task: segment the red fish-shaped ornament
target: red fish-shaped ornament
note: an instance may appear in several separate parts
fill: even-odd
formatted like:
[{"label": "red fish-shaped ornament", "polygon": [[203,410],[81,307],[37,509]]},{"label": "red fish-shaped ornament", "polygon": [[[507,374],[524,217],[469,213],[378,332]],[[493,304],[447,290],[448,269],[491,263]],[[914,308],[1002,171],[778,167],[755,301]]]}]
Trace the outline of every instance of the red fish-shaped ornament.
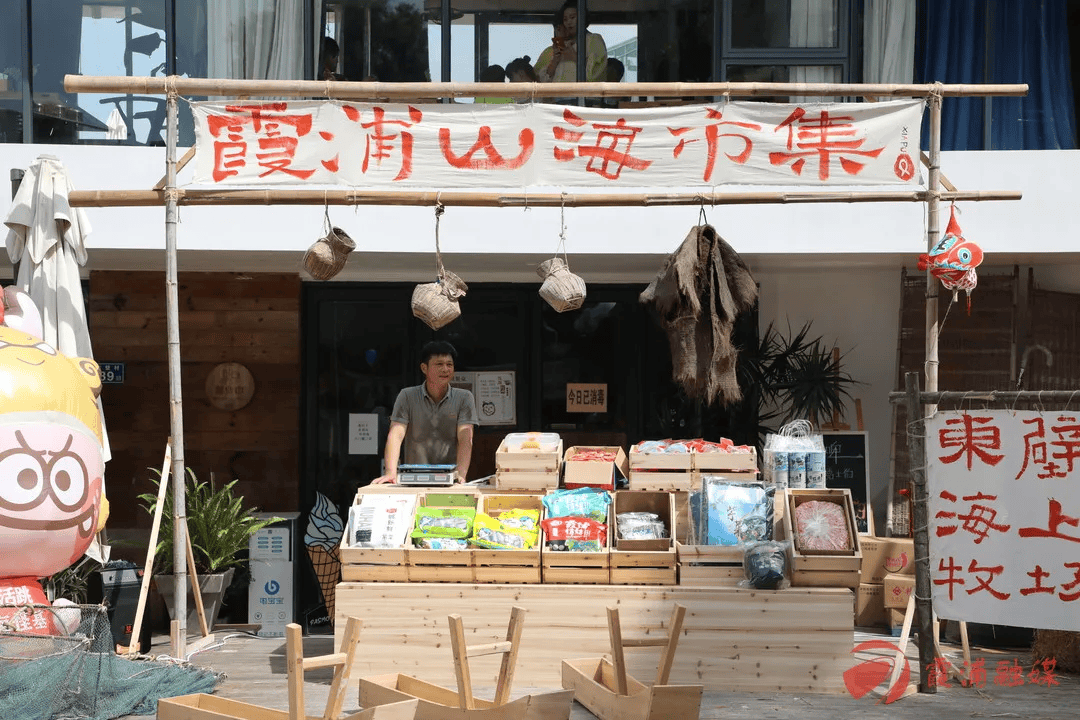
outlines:
[{"label": "red fish-shaped ornament", "polygon": [[943,236],[930,253],[920,254],[917,265],[919,270],[930,270],[931,274],[938,278],[946,289],[952,290],[954,302],[960,290],[964,290],[967,298],[967,311],[970,316],[971,294],[977,284],[976,267],[983,261],[983,252],[979,245],[964,238],[956,217],[956,207],[951,205],[950,220]]}]

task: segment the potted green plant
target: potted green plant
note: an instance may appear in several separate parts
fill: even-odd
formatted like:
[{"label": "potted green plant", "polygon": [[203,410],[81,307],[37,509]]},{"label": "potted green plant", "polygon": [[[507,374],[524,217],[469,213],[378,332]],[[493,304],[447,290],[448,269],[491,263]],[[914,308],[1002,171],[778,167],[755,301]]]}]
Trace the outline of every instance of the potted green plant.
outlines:
[{"label": "potted green plant", "polygon": [[[243,506],[243,497],[234,494],[235,479],[218,488],[211,482],[199,481],[190,467],[186,469],[185,501],[188,531],[208,627],[214,626],[221,603],[221,599],[231,582],[235,569],[248,561],[240,554],[248,548],[250,538],[257,532],[281,518],[257,518],[254,509]],[[174,616],[173,539],[173,492],[165,492],[158,543],[155,549],[153,568],[155,583],[165,602],[170,618]],[[153,515],[157,509],[158,495],[155,491],[138,496],[147,512]],[[197,627],[198,621],[193,597],[189,591],[187,627]],[[159,471],[150,467],[156,489],[161,480]]]}]

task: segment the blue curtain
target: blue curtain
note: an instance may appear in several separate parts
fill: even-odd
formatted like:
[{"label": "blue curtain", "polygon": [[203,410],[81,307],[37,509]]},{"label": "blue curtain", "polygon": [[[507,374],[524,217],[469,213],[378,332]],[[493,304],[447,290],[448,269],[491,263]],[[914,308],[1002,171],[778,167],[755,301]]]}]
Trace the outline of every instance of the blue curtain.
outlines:
[{"label": "blue curtain", "polygon": [[[942,150],[1072,149],[1076,147],[1076,123],[1071,74],[1066,0],[919,0],[919,21],[916,76],[918,82],[971,83],[1028,83],[1030,92],[1024,98],[948,98],[943,101]],[[987,108],[990,112],[988,145],[986,137]]]}]

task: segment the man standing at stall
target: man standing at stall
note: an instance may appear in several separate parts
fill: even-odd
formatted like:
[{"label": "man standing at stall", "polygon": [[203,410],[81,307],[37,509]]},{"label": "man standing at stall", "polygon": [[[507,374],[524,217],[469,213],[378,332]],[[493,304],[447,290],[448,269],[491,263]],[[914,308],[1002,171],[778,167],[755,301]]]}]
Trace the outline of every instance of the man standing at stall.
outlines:
[{"label": "man standing at stall", "polygon": [[385,464],[384,475],[374,480],[373,484],[396,483],[399,459],[410,465],[456,465],[458,482],[464,482],[470,465],[474,428],[478,422],[475,400],[472,392],[449,385],[455,370],[456,350],[449,342],[433,341],[422,346],[420,369],[425,378],[425,383],[401,390],[395,402],[384,453]]}]

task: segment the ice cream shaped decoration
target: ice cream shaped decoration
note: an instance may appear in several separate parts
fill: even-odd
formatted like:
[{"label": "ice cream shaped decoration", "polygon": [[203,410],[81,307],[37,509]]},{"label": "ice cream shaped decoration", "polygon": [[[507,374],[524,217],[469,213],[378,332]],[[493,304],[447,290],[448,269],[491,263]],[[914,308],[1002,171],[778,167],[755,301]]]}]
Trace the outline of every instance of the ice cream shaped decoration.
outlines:
[{"label": "ice cream shaped decoration", "polygon": [[945,288],[953,291],[954,302],[959,290],[964,290],[967,298],[967,311],[970,316],[971,294],[977,284],[976,268],[983,260],[983,251],[979,245],[964,238],[956,217],[956,207],[954,203],[950,210],[950,220],[943,236],[930,253],[920,255],[917,264],[919,270],[924,271],[929,269],[932,274],[940,280]]},{"label": "ice cream shaped decoration", "polygon": [[310,512],[304,539],[308,554],[320,586],[327,612],[332,622],[334,617],[336,593],[336,586],[340,578],[340,545],[344,531],[344,523],[335,506],[324,494],[316,492],[316,502]]},{"label": "ice cream shaped decoration", "polygon": [[[96,399],[102,387],[98,366],[91,358],[68,358],[40,339],[40,315],[27,294],[8,288],[3,291],[4,320],[0,327],[0,604],[21,604],[45,600],[38,580],[66,568],[83,555],[108,515],[103,489],[102,429]],[[23,631],[45,633],[53,631],[52,622],[38,622],[24,613],[6,619]]]}]

